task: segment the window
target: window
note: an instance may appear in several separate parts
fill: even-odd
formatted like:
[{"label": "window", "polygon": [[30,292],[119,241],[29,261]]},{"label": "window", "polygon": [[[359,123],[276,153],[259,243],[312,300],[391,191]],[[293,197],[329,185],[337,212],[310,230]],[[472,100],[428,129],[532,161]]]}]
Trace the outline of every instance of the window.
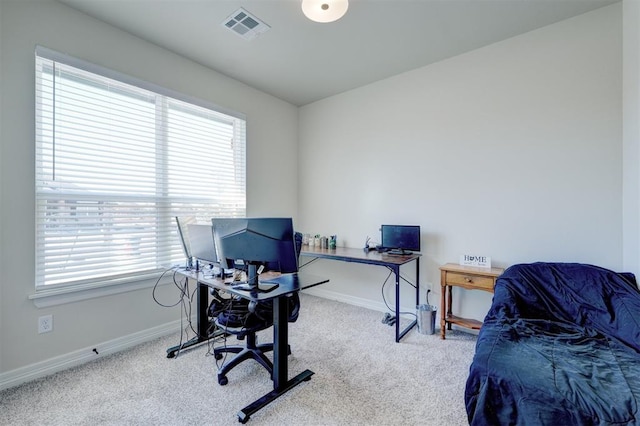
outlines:
[{"label": "window", "polygon": [[70,286],[96,286],[140,279],[184,261],[176,229],[175,216],[195,216],[207,222],[213,217],[243,217],[246,211],[245,166],[245,118],[151,85],[38,46],[36,54],[36,289]]}]

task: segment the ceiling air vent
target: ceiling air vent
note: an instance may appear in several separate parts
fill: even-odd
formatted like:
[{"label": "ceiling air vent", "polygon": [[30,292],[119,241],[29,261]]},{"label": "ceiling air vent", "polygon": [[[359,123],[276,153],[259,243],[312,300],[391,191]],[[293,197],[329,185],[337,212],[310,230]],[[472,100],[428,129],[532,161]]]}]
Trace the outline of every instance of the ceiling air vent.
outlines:
[{"label": "ceiling air vent", "polygon": [[238,35],[247,40],[251,40],[270,29],[269,25],[268,25],[242,8],[240,8],[224,20],[221,24]]}]

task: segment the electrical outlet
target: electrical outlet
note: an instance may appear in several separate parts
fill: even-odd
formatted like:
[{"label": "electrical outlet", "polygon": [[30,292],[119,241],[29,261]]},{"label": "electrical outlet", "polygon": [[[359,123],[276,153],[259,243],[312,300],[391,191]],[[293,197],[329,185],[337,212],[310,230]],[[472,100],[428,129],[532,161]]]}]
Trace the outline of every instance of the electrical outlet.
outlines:
[{"label": "electrical outlet", "polygon": [[53,316],[51,315],[46,315],[38,318],[38,333],[42,334],[43,333],[51,332],[53,329]]}]

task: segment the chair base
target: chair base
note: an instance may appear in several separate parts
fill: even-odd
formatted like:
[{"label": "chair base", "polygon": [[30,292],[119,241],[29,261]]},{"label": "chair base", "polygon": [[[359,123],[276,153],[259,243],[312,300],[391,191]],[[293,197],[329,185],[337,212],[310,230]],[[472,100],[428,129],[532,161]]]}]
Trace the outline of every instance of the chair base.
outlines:
[{"label": "chair base", "polygon": [[[224,386],[228,383],[227,374],[230,370],[242,362],[249,359],[253,359],[263,366],[269,373],[273,381],[273,363],[266,357],[265,353],[273,350],[273,343],[257,344],[257,338],[254,332],[246,335],[246,346],[227,346],[219,347],[214,349],[214,356],[217,360],[221,359],[223,353],[235,353],[237,355],[220,367],[217,375],[219,384]],[[287,349],[287,355],[291,354],[290,345]]]}]

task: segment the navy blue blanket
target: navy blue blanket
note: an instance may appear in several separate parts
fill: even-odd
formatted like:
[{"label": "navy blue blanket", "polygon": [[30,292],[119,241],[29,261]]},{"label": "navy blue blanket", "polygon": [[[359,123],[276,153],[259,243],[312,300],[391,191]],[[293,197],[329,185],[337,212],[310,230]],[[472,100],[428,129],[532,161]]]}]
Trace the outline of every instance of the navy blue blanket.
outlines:
[{"label": "navy blue blanket", "polygon": [[536,263],[509,267],[497,280],[492,305],[479,333],[475,353],[465,391],[465,402],[470,425],[569,425],[640,424],[639,402],[640,398],[640,294],[632,274],[621,274],[591,265],[559,263]]}]

